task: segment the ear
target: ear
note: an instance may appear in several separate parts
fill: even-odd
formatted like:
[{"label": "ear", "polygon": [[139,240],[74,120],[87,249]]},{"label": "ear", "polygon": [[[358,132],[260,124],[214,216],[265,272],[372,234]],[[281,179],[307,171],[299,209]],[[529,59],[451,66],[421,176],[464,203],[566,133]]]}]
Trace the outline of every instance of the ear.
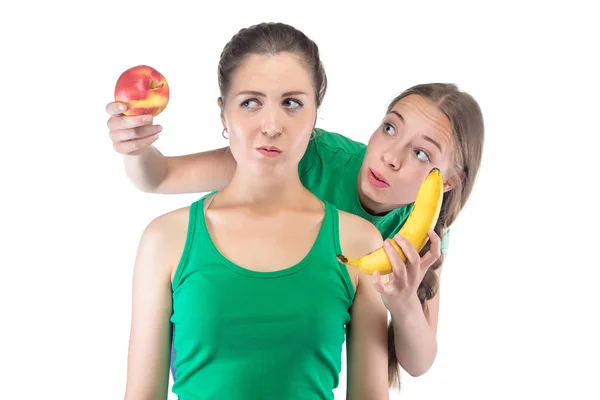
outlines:
[{"label": "ear", "polygon": [[448,180],[448,181],[444,183],[444,193],[448,192],[448,191],[453,189],[456,186],[450,181],[452,180]]},{"label": "ear", "polygon": [[446,192],[453,189],[463,182],[466,177],[466,173],[464,171],[460,173],[452,175],[444,184],[444,192]]},{"label": "ear", "polygon": [[222,124],[224,129],[227,129],[227,125],[226,120],[224,114],[224,106],[223,102],[222,97],[219,97],[217,100],[218,105],[220,108],[220,116]]}]

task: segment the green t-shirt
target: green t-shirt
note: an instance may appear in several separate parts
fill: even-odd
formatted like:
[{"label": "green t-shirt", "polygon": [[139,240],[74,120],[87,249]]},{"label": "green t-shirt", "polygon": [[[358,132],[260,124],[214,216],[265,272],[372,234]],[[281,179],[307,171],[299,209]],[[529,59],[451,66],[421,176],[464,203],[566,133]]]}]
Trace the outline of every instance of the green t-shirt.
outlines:
[{"label": "green t-shirt", "polygon": [[[357,142],[340,134],[316,128],[316,137],[310,141],[305,154],[299,163],[299,172],[300,178],[305,187],[322,200],[332,203],[339,209],[359,216],[373,223],[381,233],[384,239],[393,237],[404,224],[414,205],[410,204],[391,211],[383,215],[372,215],[363,208],[358,197],[357,180],[367,146],[363,143]],[[441,246],[444,253],[447,251],[449,231],[446,231],[443,237]]]}]

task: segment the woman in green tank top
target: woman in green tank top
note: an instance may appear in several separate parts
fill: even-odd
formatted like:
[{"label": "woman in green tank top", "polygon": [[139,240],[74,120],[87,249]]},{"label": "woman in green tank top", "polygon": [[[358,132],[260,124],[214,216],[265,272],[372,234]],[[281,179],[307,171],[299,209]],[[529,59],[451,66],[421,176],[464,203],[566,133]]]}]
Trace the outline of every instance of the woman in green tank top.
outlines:
[{"label": "woman in green tank top", "polygon": [[262,24],[239,31],[224,48],[219,65],[221,119],[237,168],[227,186],[185,207],[155,218],[143,232],[134,267],[132,316],[125,399],[167,398],[170,354],[173,348],[174,393],[181,399],[288,400],[332,399],[341,368],[342,345],[347,341],[348,398],[388,399],[388,373],[387,310],[370,277],[335,260],[338,253],[360,256],[383,245],[379,231],[367,220],[340,210],[307,190],[300,180],[298,165],[314,132],[317,110],[325,94],[326,80],[316,45],[300,32],[285,24]]}]

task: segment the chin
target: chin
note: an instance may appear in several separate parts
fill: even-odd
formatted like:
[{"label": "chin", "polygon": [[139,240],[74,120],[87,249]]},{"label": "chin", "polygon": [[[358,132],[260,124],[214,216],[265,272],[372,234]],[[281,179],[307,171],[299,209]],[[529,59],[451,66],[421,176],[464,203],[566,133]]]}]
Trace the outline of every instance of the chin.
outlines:
[{"label": "chin", "polygon": [[374,187],[368,180],[366,174],[361,173],[360,186],[362,192],[368,199],[371,202],[379,204],[385,203],[385,198],[382,194],[381,191]]}]

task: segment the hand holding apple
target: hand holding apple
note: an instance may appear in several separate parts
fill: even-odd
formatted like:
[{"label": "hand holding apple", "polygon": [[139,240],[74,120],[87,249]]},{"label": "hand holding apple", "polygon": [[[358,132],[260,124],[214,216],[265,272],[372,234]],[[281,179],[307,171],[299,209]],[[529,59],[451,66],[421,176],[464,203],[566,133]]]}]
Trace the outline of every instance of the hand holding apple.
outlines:
[{"label": "hand holding apple", "polygon": [[105,111],[111,116],[106,123],[109,130],[109,136],[112,142],[114,151],[123,155],[132,156],[140,155],[147,151],[154,142],[158,139],[158,135],[162,130],[162,126],[158,125],[153,125],[153,117],[151,114],[127,116],[127,108],[126,104],[118,102],[112,102],[107,104]]},{"label": "hand holding apple", "polygon": [[128,69],[121,74],[117,81],[114,93],[115,101],[123,103],[127,105],[127,109],[123,112],[124,115],[133,116],[148,114],[155,116],[161,113],[167,106],[169,99],[169,86],[164,76],[155,69],[146,65],[139,65]]},{"label": "hand holding apple", "polygon": [[139,155],[147,151],[151,144],[158,139],[158,134],[163,128],[159,125],[153,125],[153,117],[159,114],[166,108],[169,98],[169,87],[165,78],[158,71],[151,67],[143,65],[139,65],[131,68],[122,73],[118,79],[115,88],[115,101],[110,103],[106,107],[106,111],[110,116],[107,125],[114,150],[123,155]]}]

